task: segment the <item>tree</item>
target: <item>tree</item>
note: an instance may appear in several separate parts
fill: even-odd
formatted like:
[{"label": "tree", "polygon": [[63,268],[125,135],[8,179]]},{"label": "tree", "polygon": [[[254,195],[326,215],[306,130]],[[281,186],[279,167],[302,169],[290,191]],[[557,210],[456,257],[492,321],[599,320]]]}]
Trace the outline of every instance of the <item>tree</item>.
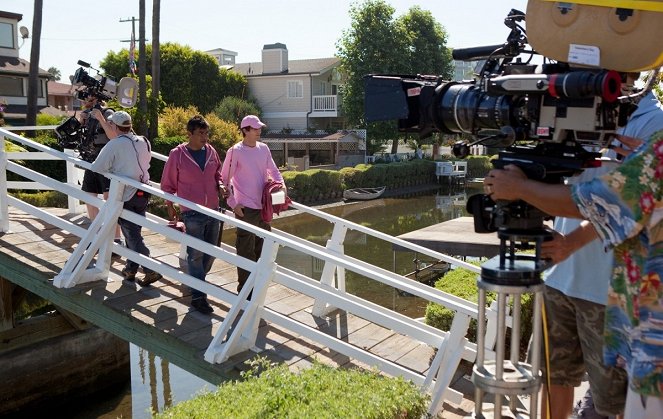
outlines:
[{"label": "tree", "polygon": [[[191,104],[195,106],[204,114],[211,112],[218,104],[223,97],[229,96],[246,97],[246,90],[247,82],[245,77],[236,72],[220,69],[213,57],[208,54],[198,51],[194,51],[190,46],[184,46],[174,43],[160,44],[160,73],[161,97],[167,106],[187,107]],[[118,52],[109,52],[100,65],[105,72],[116,77],[127,75],[128,50],[124,49]],[[148,44],[145,54],[149,56],[152,52],[152,48]]]},{"label": "tree", "polygon": [[369,138],[368,151],[373,152],[379,150],[387,140],[392,140],[392,153],[396,150],[398,138],[403,137],[398,134],[395,121],[377,122],[367,123],[364,118],[364,92],[363,77],[368,74],[438,74],[449,78],[451,67],[451,57],[446,45],[446,34],[442,26],[434,20],[430,12],[421,10],[418,6],[411,8],[407,14],[397,19],[394,18],[395,9],[382,0],[369,0],[360,5],[353,5],[350,10],[351,28],[343,32],[341,39],[337,43],[337,54],[341,60],[341,70],[346,78],[342,91],[344,113],[350,126],[367,128]]},{"label": "tree", "polygon": [[[39,70],[40,44],[42,20],[43,0],[35,0],[34,5],[34,10],[32,34],[32,38],[29,73],[28,84],[27,107],[26,118],[26,125],[31,126],[36,125],[37,105],[39,89]],[[34,131],[28,131],[28,136],[34,137]]]},{"label": "tree", "polygon": [[256,115],[260,116],[261,112],[257,103],[252,101],[243,99],[233,96],[228,96],[223,99],[215,109],[214,112],[220,119],[233,123],[237,126],[239,126],[242,118],[247,115]]},{"label": "tree", "polygon": [[145,6],[145,0],[139,0],[139,38],[138,73],[139,83],[138,116],[137,121],[133,124],[137,132],[142,135],[147,135],[147,117],[148,113],[147,92],[147,84],[146,80],[147,72],[145,48],[145,21],[146,17]]},{"label": "tree", "polygon": [[53,79],[53,80],[57,81],[61,80],[61,71],[55,67],[48,67],[50,68],[46,71],[49,73],[50,73]]}]

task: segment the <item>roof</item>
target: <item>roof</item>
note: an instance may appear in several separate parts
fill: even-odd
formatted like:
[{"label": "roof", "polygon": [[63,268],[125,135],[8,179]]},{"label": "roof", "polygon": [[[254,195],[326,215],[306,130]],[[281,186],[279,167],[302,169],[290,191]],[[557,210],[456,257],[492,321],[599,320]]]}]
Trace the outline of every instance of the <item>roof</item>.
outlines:
[{"label": "roof", "polygon": [[[4,56],[0,56],[0,73],[7,73],[19,75],[28,75],[30,68],[30,63],[23,59],[15,57]],[[50,73],[40,68],[39,71],[39,77],[51,77]]]},{"label": "roof", "polygon": [[49,95],[62,96],[72,96],[72,85],[64,83],[53,81],[48,81],[47,85],[48,87],[48,91]]},{"label": "roof", "polygon": [[0,17],[10,19],[16,20],[17,22],[22,20],[22,14],[19,14],[0,10]]},{"label": "roof", "polygon": [[[310,59],[296,60],[289,60],[287,74],[321,74],[335,67],[340,63],[340,59],[336,57],[331,57],[327,58]],[[277,73],[263,74],[262,66],[262,62],[254,62],[252,63],[241,63],[235,64],[233,70],[247,77],[266,76],[271,76],[285,74],[283,73]]]}]

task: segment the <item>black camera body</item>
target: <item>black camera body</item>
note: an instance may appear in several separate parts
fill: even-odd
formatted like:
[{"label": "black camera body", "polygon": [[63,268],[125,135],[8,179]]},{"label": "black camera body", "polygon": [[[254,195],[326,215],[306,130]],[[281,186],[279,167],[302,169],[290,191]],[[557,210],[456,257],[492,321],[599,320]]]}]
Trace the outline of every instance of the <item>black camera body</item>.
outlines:
[{"label": "black camera body", "polygon": [[[465,159],[472,145],[480,144],[503,149],[493,164],[497,169],[513,163],[518,166],[531,178],[548,183],[562,183],[564,177],[571,176],[586,168],[600,165],[599,153],[591,152],[607,146],[614,132],[626,123],[626,104],[620,103],[621,85],[627,74],[600,69],[574,68],[562,62],[534,65],[529,62],[536,52],[526,50],[527,41],[524,29],[517,23],[525,19],[522,12],[512,9],[504,22],[511,30],[505,44],[454,50],[453,59],[485,61],[474,80],[460,81],[446,81],[437,76],[417,75],[369,75],[365,77],[365,113],[367,121],[398,119],[398,131],[416,133],[423,139],[435,132],[450,134],[468,134],[477,140],[470,143],[457,142],[452,149],[455,156]],[[542,227],[547,215],[523,202],[493,202],[487,195],[476,195],[468,200],[468,211],[474,214],[476,232],[491,232],[501,229],[526,230]],[[524,63],[520,56],[529,53],[530,59]]]},{"label": "black camera body", "polygon": [[[117,84],[111,77],[104,75],[99,75],[96,77],[91,76],[85,69],[85,67],[79,67],[72,77],[72,85],[80,87],[76,91],[76,96],[79,100],[83,100],[90,96],[96,97],[99,101],[108,101],[115,97],[117,89]],[[79,65],[88,63],[79,61]]]},{"label": "black camera body", "polygon": [[[60,146],[66,149],[74,149],[79,152],[79,156],[82,160],[90,162],[94,161],[100,150],[109,141],[99,122],[92,118],[88,111],[83,111],[89,113],[83,125],[75,116],[70,117],[57,127],[55,131]],[[104,75],[92,76],[84,69],[91,67],[88,63],[79,60],[77,64],[81,65],[71,77],[72,85],[77,87],[74,96],[80,100],[90,97],[95,97],[99,101],[105,101],[115,98],[117,86],[113,79]],[[105,114],[114,110],[107,108],[102,108],[99,102],[94,106]]]}]

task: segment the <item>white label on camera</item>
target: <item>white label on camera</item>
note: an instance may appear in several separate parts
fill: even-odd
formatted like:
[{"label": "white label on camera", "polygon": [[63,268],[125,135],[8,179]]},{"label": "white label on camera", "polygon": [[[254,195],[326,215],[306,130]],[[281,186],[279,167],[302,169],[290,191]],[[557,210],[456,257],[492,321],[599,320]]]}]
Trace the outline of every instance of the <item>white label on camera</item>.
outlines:
[{"label": "white label on camera", "polygon": [[594,46],[575,44],[570,44],[569,48],[568,59],[569,63],[594,66],[600,66],[600,50],[598,47]]}]

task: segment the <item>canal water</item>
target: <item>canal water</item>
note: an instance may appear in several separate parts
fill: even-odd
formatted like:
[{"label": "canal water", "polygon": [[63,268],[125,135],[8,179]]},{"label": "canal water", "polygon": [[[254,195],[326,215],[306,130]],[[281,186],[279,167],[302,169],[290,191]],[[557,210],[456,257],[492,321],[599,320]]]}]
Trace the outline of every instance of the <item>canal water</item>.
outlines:
[{"label": "canal water", "polygon": [[[71,418],[149,418],[152,412],[161,412],[166,408],[204,391],[213,391],[215,386],[200,379],[137,346],[130,344],[131,364],[131,379],[130,383],[85,402],[64,407],[62,413]],[[323,211],[393,236],[402,234],[465,215],[465,203],[468,195],[475,192],[462,190],[457,191],[439,190],[432,193],[334,205],[323,208]],[[415,269],[415,255],[410,252],[394,252],[390,244],[358,232],[349,231],[345,243],[346,254],[399,273],[405,274]],[[416,297],[396,293],[394,289],[350,272],[346,272],[346,291],[414,318],[424,317],[426,302]],[[308,214],[299,214],[274,220],[273,227],[320,244],[324,245],[331,235],[332,225]],[[285,267],[307,273],[319,278],[323,266],[319,260],[281,248],[277,262]],[[235,235],[232,229],[224,231],[223,243],[234,244]]]}]

